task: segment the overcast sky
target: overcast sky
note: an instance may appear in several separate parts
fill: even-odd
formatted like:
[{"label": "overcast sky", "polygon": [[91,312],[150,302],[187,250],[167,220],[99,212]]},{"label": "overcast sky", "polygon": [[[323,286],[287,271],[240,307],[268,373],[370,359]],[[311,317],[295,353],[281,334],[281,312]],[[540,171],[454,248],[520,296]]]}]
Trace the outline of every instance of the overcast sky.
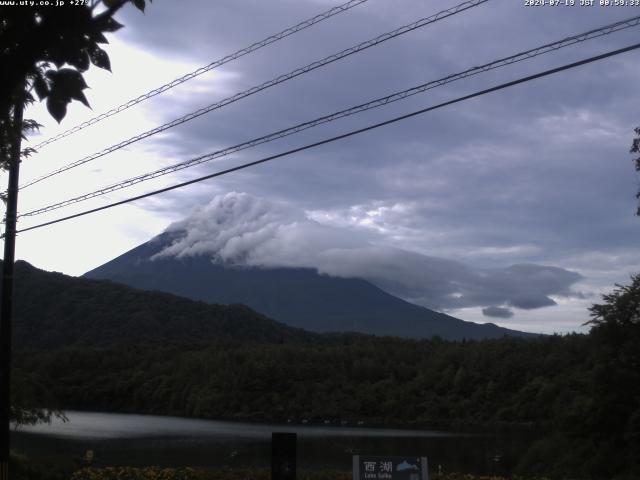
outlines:
[{"label": "overcast sky", "polygon": [[[19,235],[16,255],[38,267],[78,276],[173,226],[187,227],[192,234],[172,252],[234,252],[223,259],[259,265],[308,265],[330,275],[361,275],[396,295],[464,319],[538,332],[586,331],[587,307],[608,290],[640,271],[640,219],[634,216],[638,183],[629,152],[640,98],[640,51],[635,51],[438,110],[390,126],[149,199]],[[18,210],[23,212],[262,135],[640,13],[638,7],[524,6],[524,0],[493,0],[301,76],[22,191]],[[340,3],[326,0],[182,0],[156,0],[144,15],[129,6],[117,17],[126,27],[109,38],[113,74],[93,68],[86,74],[93,111],[75,103],[59,127],[38,104],[27,112],[45,126],[34,144],[129,99]],[[25,181],[125,139],[353,45],[460,3],[455,1],[369,0],[362,5],[213,71],[43,149],[23,164],[21,176]],[[637,42],[636,27],[441,87],[388,106],[345,119],[97,199],[19,222],[25,227],[98,206],[358,128],[530,74]],[[234,238],[243,239],[241,255],[236,255]]]}]

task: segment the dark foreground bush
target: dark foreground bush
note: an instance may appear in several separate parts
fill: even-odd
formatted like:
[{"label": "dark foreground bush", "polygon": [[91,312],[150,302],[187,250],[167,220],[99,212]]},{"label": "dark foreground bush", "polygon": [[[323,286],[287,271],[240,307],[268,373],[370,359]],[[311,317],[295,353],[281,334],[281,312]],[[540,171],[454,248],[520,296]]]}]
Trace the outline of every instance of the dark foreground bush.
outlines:
[{"label": "dark foreground bush", "polygon": [[[223,469],[171,468],[149,467],[142,468],[124,467],[107,467],[105,468],[85,468],[76,472],[72,475],[71,480],[270,480],[270,471],[266,469]],[[303,471],[298,471],[297,480],[351,480],[352,474],[348,471]],[[508,480],[503,477],[491,476],[478,476],[456,473],[443,475],[434,474],[430,476],[430,480]],[[542,477],[530,478],[514,477],[509,480],[548,480]]]}]

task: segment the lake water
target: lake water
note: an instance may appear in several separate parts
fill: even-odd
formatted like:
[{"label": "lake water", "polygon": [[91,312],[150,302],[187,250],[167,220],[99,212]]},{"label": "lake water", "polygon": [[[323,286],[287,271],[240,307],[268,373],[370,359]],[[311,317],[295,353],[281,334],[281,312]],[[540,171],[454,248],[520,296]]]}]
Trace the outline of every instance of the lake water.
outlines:
[{"label": "lake water", "polygon": [[491,435],[469,435],[448,432],[367,428],[357,428],[346,426],[269,425],[214,421],[160,416],[68,411],[68,423],[55,419],[52,424],[24,427],[12,432],[12,448],[38,462],[60,462],[69,463],[80,458],[88,450],[94,450],[95,465],[170,466],[246,466],[269,467],[271,432],[292,432],[298,435],[298,469],[337,469],[350,470],[353,454],[373,455],[428,456],[431,470],[437,470],[439,464],[444,472],[459,471],[482,474],[506,472],[527,448],[530,442],[521,436]]}]

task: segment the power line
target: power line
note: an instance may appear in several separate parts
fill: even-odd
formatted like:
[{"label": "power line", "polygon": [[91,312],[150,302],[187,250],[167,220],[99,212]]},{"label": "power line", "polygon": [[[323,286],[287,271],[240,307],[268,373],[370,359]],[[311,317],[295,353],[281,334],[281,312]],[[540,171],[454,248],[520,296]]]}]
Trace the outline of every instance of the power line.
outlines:
[{"label": "power line", "polygon": [[505,83],[445,102],[400,116],[375,124],[287,151],[201,177],[140,195],[99,207],[19,230],[15,233],[20,233],[40,228],[97,212],[180,188],[251,167],[313,148],[340,140],[388,125],[441,108],[510,87],[594,62],[640,48],[640,42],[636,44],[561,66]]},{"label": "power line", "polygon": [[23,189],[63,172],[106,155],[131,144],[189,121],[259,92],[354,54],[420,28],[479,5],[490,0],[468,0],[454,7],[439,12],[435,14],[381,35],[299,68],[229,97],[160,126],[130,138],[103,150],[71,163],[21,186]]},{"label": "power line", "polygon": [[135,185],[139,183],[188,168],[281,138],[312,128],[319,125],[375,108],[380,107],[455,81],[551,52],[561,48],[605,35],[640,24],[640,15],[617,22],[532,49],[454,74],[346,109],[247,141],[230,147],[190,159],[180,163],[134,177],[82,195],[21,214],[20,217],[33,216],[57,209]]},{"label": "power line", "polygon": [[332,8],[322,13],[301,22],[280,32],[223,57],[205,66],[184,75],[116,107],[71,128],[32,147],[37,150],[56,141],[66,137],[116,114],[198,76],[269,45],[316,24],[361,4],[369,0],[351,0],[343,4]]}]

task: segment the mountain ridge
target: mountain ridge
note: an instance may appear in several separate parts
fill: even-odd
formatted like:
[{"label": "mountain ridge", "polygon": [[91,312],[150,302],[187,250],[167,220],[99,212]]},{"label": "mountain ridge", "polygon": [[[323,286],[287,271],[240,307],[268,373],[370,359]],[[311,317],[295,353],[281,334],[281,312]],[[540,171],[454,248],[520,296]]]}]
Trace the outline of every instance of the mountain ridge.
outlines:
[{"label": "mountain ridge", "polygon": [[17,349],[28,348],[45,349],[66,346],[94,346],[118,344],[177,343],[208,343],[218,341],[230,341],[268,343],[297,342],[305,343],[322,341],[319,335],[290,327],[270,319],[243,305],[213,305],[184,298],[169,293],[145,291],[103,280],[84,279],[41,270],[24,261],[17,261],[15,271],[13,339]]},{"label": "mountain ridge", "polygon": [[196,300],[219,304],[241,303],[269,317],[291,326],[316,332],[353,331],[368,334],[398,336],[408,338],[429,338],[436,335],[451,340],[497,338],[504,335],[521,336],[536,335],[503,328],[491,323],[481,324],[466,321],[407,302],[386,292],[364,279],[335,277],[321,274],[310,268],[267,268],[236,266],[227,266],[213,262],[206,255],[177,257],[157,256],[167,246],[179,236],[181,232],[165,232],[98,267],[84,274],[83,278],[106,279],[143,289],[164,291]]}]

